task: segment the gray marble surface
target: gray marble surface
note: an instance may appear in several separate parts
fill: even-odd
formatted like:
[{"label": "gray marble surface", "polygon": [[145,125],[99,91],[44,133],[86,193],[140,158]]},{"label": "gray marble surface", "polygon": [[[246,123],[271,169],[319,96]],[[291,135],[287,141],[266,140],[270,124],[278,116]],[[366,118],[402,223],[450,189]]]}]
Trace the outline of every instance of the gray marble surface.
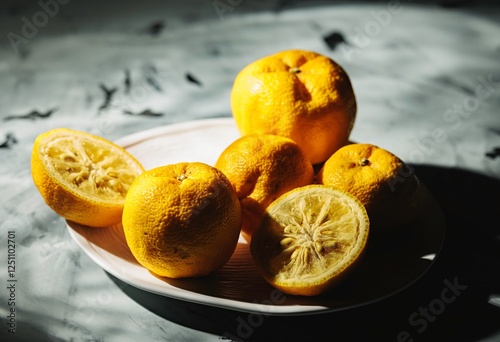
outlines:
[{"label": "gray marble surface", "polygon": [[[403,340],[428,341],[499,341],[500,337],[500,227],[498,223],[500,179],[500,8],[488,2],[468,1],[417,2],[408,0],[361,3],[334,1],[259,1],[255,0],[185,1],[107,2],[70,0],[23,2],[10,0],[0,3],[0,321],[0,341],[217,341],[229,339],[264,341],[298,340],[382,341]],[[447,235],[442,255],[424,278],[395,296],[362,308],[316,316],[294,317],[268,317],[246,328],[240,322],[249,320],[246,313],[206,307],[150,294],[132,287],[106,273],[81,251],[69,236],[64,221],[47,207],[32,183],[30,172],[30,153],[34,137],[48,129],[64,126],[99,134],[111,140],[149,128],[196,119],[230,116],[229,95],[234,76],[245,64],[265,55],[289,48],[310,49],[333,57],[350,74],[360,109],[351,139],[386,147],[411,164],[441,204],[447,218]],[[15,273],[9,278],[8,256],[15,254]],[[455,283],[456,296],[443,298],[443,290]],[[15,249],[9,248],[9,240],[15,242]]]}]

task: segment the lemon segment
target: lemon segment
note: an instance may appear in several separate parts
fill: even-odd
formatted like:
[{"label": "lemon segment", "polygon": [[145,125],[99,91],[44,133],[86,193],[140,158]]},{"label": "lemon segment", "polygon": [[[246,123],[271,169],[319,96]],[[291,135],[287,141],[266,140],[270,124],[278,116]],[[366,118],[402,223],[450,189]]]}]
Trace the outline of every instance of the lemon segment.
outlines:
[{"label": "lemon segment", "polygon": [[286,293],[300,295],[315,295],[325,292],[340,280],[343,276],[358,260],[365,249],[369,233],[369,221],[365,209],[357,199],[342,191],[322,185],[310,185],[290,191],[279,198],[269,206],[261,225],[254,235],[251,242],[251,252],[259,271],[269,283]]},{"label": "lemon segment", "polygon": [[80,224],[95,227],[102,227],[120,223],[126,195],[129,188],[135,178],[144,171],[142,165],[123,148],[101,137],[84,132],[63,128],[56,128],[40,135],[36,138],[33,146],[31,164],[33,180],[47,205],[64,218]]},{"label": "lemon segment", "polygon": [[126,158],[116,158],[122,151],[112,148],[109,144],[99,141],[94,141],[82,136],[76,137],[69,135],[65,135],[49,139],[42,146],[40,151],[47,169],[62,182],[75,191],[82,193],[97,200],[123,201],[130,185],[138,173],[137,167]]}]

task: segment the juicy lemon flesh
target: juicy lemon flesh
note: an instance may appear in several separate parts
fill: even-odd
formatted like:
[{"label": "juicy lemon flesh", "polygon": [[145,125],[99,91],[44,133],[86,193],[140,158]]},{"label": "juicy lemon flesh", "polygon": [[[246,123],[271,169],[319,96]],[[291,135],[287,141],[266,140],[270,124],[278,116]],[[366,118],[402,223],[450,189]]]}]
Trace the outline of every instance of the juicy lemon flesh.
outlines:
[{"label": "juicy lemon flesh", "polygon": [[130,184],[140,172],[135,165],[126,159],[120,157],[122,154],[121,150],[114,150],[114,146],[105,143],[98,140],[90,140],[89,138],[69,135],[53,137],[40,147],[44,162],[50,173],[75,192],[85,194],[85,197],[90,197],[97,201],[112,201],[120,202],[124,200]]},{"label": "juicy lemon flesh", "polygon": [[294,190],[278,199],[268,208],[266,217],[256,234],[257,238],[252,241],[252,250],[258,267],[268,282],[285,291],[291,287],[291,294],[317,294],[324,291],[338,277],[355,263],[364,250],[368,237],[369,223],[366,211],[359,201],[350,195],[326,186],[313,185]]}]

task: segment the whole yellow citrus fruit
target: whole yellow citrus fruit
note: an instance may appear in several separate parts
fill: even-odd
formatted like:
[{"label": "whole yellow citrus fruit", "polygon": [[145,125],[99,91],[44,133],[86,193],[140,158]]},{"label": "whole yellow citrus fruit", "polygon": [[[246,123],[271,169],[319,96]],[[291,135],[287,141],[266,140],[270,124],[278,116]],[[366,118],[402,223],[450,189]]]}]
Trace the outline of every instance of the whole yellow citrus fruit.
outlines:
[{"label": "whole yellow citrus fruit", "polygon": [[364,206],[352,195],[329,186],[315,184],[298,188],[284,194],[269,206],[259,228],[255,231],[250,244],[250,250],[258,270],[267,282],[287,294],[310,296],[322,294],[343,280],[357,266],[366,247],[370,228],[369,220]]},{"label": "whole yellow citrus fruit", "polygon": [[35,140],[32,150],[31,169],[33,181],[47,204],[58,214],[66,219],[84,225],[96,227],[103,227],[120,223],[126,194],[133,180],[144,171],[140,163],[123,148],[101,137],[84,132],[63,128],[57,128],[39,135]]},{"label": "whole yellow citrus fruit", "polygon": [[355,121],[357,106],[354,92],[349,77],[343,68],[329,57],[311,51],[297,50],[286,50],[257,60],[244,67],[235,78],[231,93],[231,107],[233,116],[241,135],[257,133],[273,134],[289,137],[302,147],[308,159],[314,164],[325,162],[337,149],[346,144]]},{"label": "whole yellow citrus fruit", "polygon": [[155,274],[172,278],[196,277],[206,275],[224,265],[230,258],[236,247],[241,227],[241,208],[233,186],[222,172],[204,163],[192,162],[165,165],[146,171],[134,180],[127,195],[123,215],[123,227],[127,243],[132,253],[140,264]]},{"label": "whole yellow citrus fruit", "polygon": [[222,171],[234,186],[238,197],[241,203],[243,215],[242,234],[246,240],[250,241],[252,233],[259,224],[262,216],[268,205],[284,193],[297,187],[307,185],[312,183],[314,175],[313,167],[301,148],[291,139],[279,136],[262,134],[255,134],[241,137],[229,145],[221,154],[216,162],[215,167]]},{"label": "whole yellow citrus fruit", "polygon": [[418,209],[420,196],[420,186],[419,181],[413,170],[394,154],[387,150],[371,144],[352,144],[343,147],[333,154],[326,162],[318,175],[318,182],[327,185],[346,191],[357,197],[367,210],[373,230],[378,232],[391,230],[406,224],[414,218]]}]

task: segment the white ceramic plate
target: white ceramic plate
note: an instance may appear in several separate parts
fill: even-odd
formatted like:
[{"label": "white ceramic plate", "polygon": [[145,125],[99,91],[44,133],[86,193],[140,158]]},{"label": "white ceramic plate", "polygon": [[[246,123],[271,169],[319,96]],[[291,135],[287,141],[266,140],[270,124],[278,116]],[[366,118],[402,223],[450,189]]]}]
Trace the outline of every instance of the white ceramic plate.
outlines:
[{"label": "white ceramic plate", "polygon": [[[106,271],[128,284],[147,291],[182,300],[240,311],[282,315],[318,313],[348,309],[380,300],[396,293],[409,286],[417,280],[428,270],[439,251],[443,242],[445,225],[442,212],[427,190],[426,197],[418,216],[410,226],[407,233],[383,244],[371,242],[361,266],[349,280],[327,295],[309,298],[282,294],[268,285],[256,271],[247,244],[241,239],[233,256],[225,266],[206,277],[194,279],[171,279],[156,277],[135,261],[126,243],[121,225],[98,229],[81,226],[71,222],[67,223],[70,234],[86,254]],[[213,165],[224,148],[240,136],[231,117],[187,122],[148,130],[119,139],[117,143],[125,147],[148,169],[158,166],[185,161],[198,161]]]}]

